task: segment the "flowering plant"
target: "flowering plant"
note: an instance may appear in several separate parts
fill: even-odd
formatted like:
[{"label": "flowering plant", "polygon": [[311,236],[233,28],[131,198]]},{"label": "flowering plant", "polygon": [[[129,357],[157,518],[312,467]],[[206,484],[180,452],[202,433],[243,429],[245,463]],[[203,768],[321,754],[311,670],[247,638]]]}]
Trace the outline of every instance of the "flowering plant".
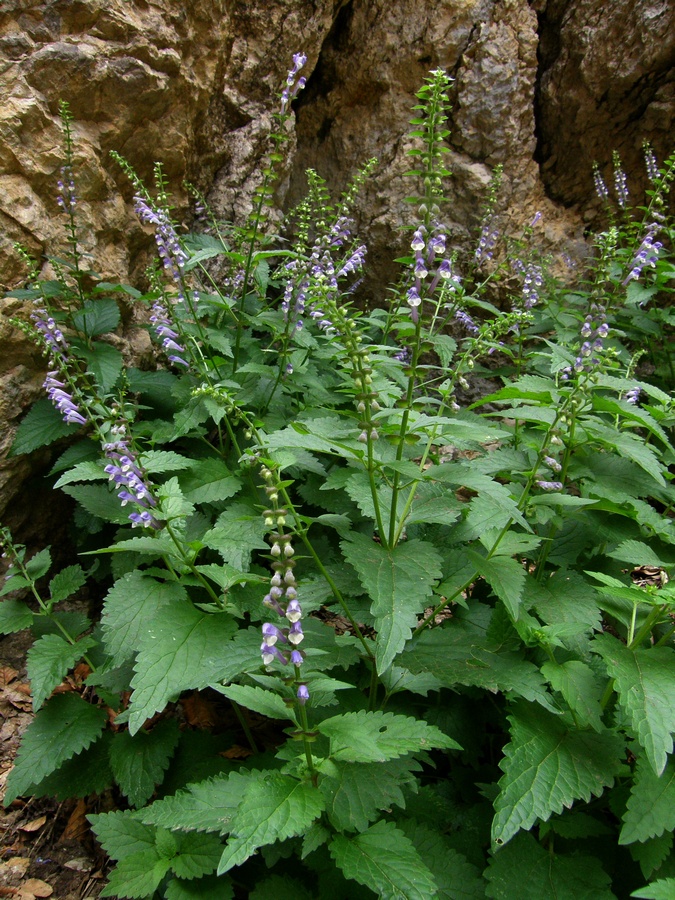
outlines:
[{"label": "flowering plant", "polygon": [[[69,115],[64,107],[66,162],[62,179],[72,266],[49,284],[32,272],[24,297],[35,302],[32,324],[22,323],[48,356],[47,402],[29,413],[16,438],[15,453],[65,435],[81,436],[54,463],[55,487],[75,499],[79,548],[108,561],[94,573],[72,564],[42,588],[51,563],[47,549],[32,557],[4,530],[3,545],[11,564],[0,607],[2,631],[37,630],[27,661],[36,712],[7,783],[6,804],[22,796],[87,797],[94,833],[115,864],[102,896],[179,900],[279,893],[297,896],[395,898],[625,896],[655,897],[675,883],[672,847],[675,709],[675,594],[667,579],[675,560],[672,378],[659,362],[657,386],[640,363],[639,334],[643,318],[655,328],[665,359],[668,319],[644,306],[669,288],[672,228],[662,212],[675,161],[652,165],[652,200],[643,220],[632,219],[626,178],[615,178],[618,204],[576,284],[556,284],[536,248],[537,217],[502,249],[497,208],[501,171],[496,172],[473,253],[453,244],[443,217],[449,77],[437,69],[419,91],[413,124],[417,223],[405,237],[410,249],[388,307],[371,305],[356,292],[367,249],[354,235],[351,211],[370,161],[334,203],[317,173],[308,172],[308,196],[289,219],[287,243],[275,241],[266,213],[305,57],[297,54],[281,97],[270,154],[248,222],[226,228],[212,218],[201,233],[182,236],[173,223],[160,169],[154,198],[119,156],[135,187],[137,215],[154,233],[161,264],[145,294],[123,285],[122,294],[147,307],[159,354],[156,371],[126,369],[101,337],[119,325],[114,286],[84,280],[78,248]],[[94,577],[104,600],[98,624],[57,607]],[[52,692],[81,659],[87,672],[75,690]],[[209,716],[194,717],[195,696]]]}]

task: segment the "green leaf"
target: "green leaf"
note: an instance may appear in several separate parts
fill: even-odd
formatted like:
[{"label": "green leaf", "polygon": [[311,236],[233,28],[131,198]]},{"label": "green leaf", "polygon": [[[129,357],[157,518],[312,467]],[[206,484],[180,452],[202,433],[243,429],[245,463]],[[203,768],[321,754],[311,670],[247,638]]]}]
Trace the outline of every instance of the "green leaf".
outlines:
[{"label": "green leaf", "polygon": [[635,779],[623,818],[624,823],[619,838],[619,844],[630,844],[636,841],[644,841],[675,829],[675,760],[671,759],[661,775],[657,776],[641,757],[636,764]]},{"label": "green leaf", "polygon": [[629,848],[631,856],[640,866],[644,878],[650,878],[654,872],[660,868],[666,859],[670,856],[673,846],[673,831],[667,831],[657,837],[651,838],[643,843],[632,843]]},{"label": "green leaf", "polygon": [[293,708],[287,705],[279,694],[257,687],[238,685],[222,685],[212,684],[213,688],[241,706],[268,717],[276,719],[289,720],[297,724]]},{"label": "green leaf", "polygon": [[33,699],[33,709],[37,711],[56,686],[60,684],[64,677],[96,642],[93,638],[87,637],[72,645],[62,637],[49,633],[36,641],[27,653],[27,671],[31,686],[31,692]]},{"label": "green leaf", "polygon": [[647,886],[635,891],[630,895],[631,897],[642,898],[642,900],[675,900],[675,876],[670,878],[658,879]]},{"label": "green leaf", "polygon": [[87,815],[87,819],[92,824],[92,828],[105,852],[114,860],[118,860],[133,854],[147,850],[155,847],[156,829],[142,823],[138,818],[137,814],[127,811],[116,811],[107,813]]},{"label": "green leaf", "polygon": [[71,468],[61,476],[54,486],[56,488],[63,487],[64,484],[71,484],[75,481],[100,481],[109,478],[103,470],[105,465],[104,460],[94,459],[86,459]]},{"label": "green leaf", "polygon": [[111,787],[113,783],[113,777],[109,762],[109,748],[112,738],[111,732],[104,732],[99,739],[84,750],[62,763],[59,768],[30,788],[30,793],[34,796],[55,798],[61,802],[77,797],[83,797],[95,793],[99,794]]},{"label": "green leaf", "polygon": [[116,782],[133,807],[143,806],[152,795],[156,785],[161,784],[179,738],[178,724],[173,720],[166,720],[161,722],[148,732],[140,732],[133,736],[128,732],[120,732],[114,736],[110,752],[110,763]]},{"label": "green leaf", "polygon": [[194,512],[194,506],[184,495],[180,487],[179,481],[177,477],[173,477],[161,485],[158,490],[161,512],[163,516],[170,520],[181,517],[186,517],[190,515]]},{"label": "green leaf", "polygon": [[345,876],[373,890],[381,900],[426,900],[437,896],[437,887],[433,877],[410,840],[393,823],[380,821],[363,833],[352,838],[341,835],[336,836],[329,846],[330,854]]},{"label": "green leaf", "polygon": [[193,879],[213,873],[217,866],[223,851],[222,841],[216,835],[208,834],[189,833],[173,835],[177,840],[177,850],[171,859],[171,868],[175,875],[184,879]]},{"label": "green leaf", "polygon": [[111,491],[108,485],[103,485],[67,485],[61,489],[64,493],[72,497],[90,514],[106,521],[118,524],[129,524],[129,510],[122,507],[120,501],[115,493]]},{"label": "green leaf", "polygon": [[559,813],[578,799],[590,800],[592,795],[599,796],[606,786],[611,786],[621,766],[624,746],[620,737],[608,732],[597,734],[572,728],[562,717],[555,716],[533,705],[521,703],[511,717],[511,741],[504,749],[505,759],[499,764],[505,774],[499,781],[500,792],[494,804],[496,813],[492,828],[492,840],[497,845],[505,845],[520,829],[528,830],[538,818],[545,822],[553,813]]},{"label": "green leaf", "polygon": [[118,349],[108,344],[98,341],[93,344],[91,348],[82,346],[78,347],[79,354],[86,360],[88,370],[93,376],[97,384],[103,393],[111,391],[120,376],[124,362],[122,354]]},{"label": "green leaf", "polygon": [[325,799],[327,816],[337,831],[365,831],[370,823],[379,817],[379,811],[389,809],[393,804],[405,809],[405,800],[402,787],[416,788],[415,776],[411,773],[421,770],[421,765],[414,759],[405,757],[385,763],[330,763],[325,766],[319,787]]},{"label": "green leaf", "polygon": [[244,862],[258,848],[303,833],[318,817],[324,809],[323,797],[317,788],[310,784],[275,772],[267,772],[260,778],[251,782],[234,816],[231,827],[232,835],[222,855],[218,868],[218,875]]},{"label": "green leaf", "polygon": [[317,727],[320,732],[330,738],[330,755],[332,759],[350,762],[383,762],[413,752],[434,748],[461,749],[459,745],[434,726],[427,725],[424,721],[392,713],[359,711],[340,715],[322,721]]},{"label": "green leaf", "polygon": [[236,494],[241,486],[241,479],[231,473],[228,467],[222,460],[215,458],[198,459],[198,465],[190,472],[180,478],[181,486],[187,499],[193,503],[213,503],[228,499]]},{"label": "green leaf", "polygon": [[673,733],[675,729],[675,650],[666,646],[631,650],[616,638],[604,634],[597,637],[593,646],[602,656],[607,666],[609,676],[614,678],[620,704],[626,710],[633,730],[656,774],[661,774],[666,766],[667,756],[673,749]]},{"label": "green leaf", "polygon": [[207,532],[202,539],[206,546],[219,552],[225,562],[242,571],[248,571],[253,550],[267,550],[268,546],[263,539],[265,526],[260,514],[244,503],[233,503],[219,517],[214,528]]},{"label": "green leaf", "polygon": [[152,450],[148,451],[144,451],[140,459],[144,470],[150,474],[162,474],[167,472],[171,472],[189,470],[193,468],[195,464],[193,460],[172,451],[161,450]]},{"label": "green leaf", "polygon": [[626,540],[621,543],[612,551],[606,554],[610,557],[636,566],[649,565],[660,567],[670,565],[661,560],[650,546],[641,541],[633,540]]},{"label": "green leaf", "polygon": [[234,772],[195,784],[189,785],[186,790],[155,802],[141,813],[143,823],[178,829],[216,832],[223,834],[230,831],[233,818],[245,794],[253,780],[261,777],[261,772],[254,771]]},{"label": "green leaf", "polygon": [[31,626],[34,615],[27,605],[22,601],[14,599],[9,599],[0,602],[0,634],[10,634],[15,633]]},{"label": "green leaf", "polygon": [[38,448],[46,446],[63,437],[77,434],[81,426],[66,424],[49,399],[43,397],[34,404],[20,423],[14,438],[9,455],[16,456],[29,453]]},{"label": "green leaf", "polygon": [[513,621],[518,619],[519,606],[525,583],[525,572],[522,565],[517,561],[509,557],[499,556],[494,556],[489,559],[470,549],[466,549],[465,554],[473,563],[477,572],[491,585],[496,595],[502,600]]},{"label": "green leaf", "polygon": [[72,321],[74,328],[90,337],[114,331],[120,320],[119,309],[115,300],[111,298],[101,298],[99,299],[86,301],[81,308],[74,312],[72,316]]},{"label": "green leaf", "polygon": [[110,873],[108,883],[99,896],[102,897],[128,898],[130,899],[152,897],[170,867],[170,860],[161,857],[157,849],[153,847],[124,857]]},{"label": "green leaf", "polygon": [[24,734],[14,766],[8,778],[5,803],[9,804],[35,784],[56,770],[65,761],[87,747],[100,736],[107,720],[107,712],[88,703],[73,693],[64,693],[51,698],[36,715]]},{"label": "green leaf", "polygon": [[236,630],[236,624],[228,613],[211,614],[195,609],[188,600],[164,608],[161,617],[146,623],[146,632],[141,634],[140,648],[132,681],[133,692],[130,703],[129,730],[134,735],[147,719],[165,707],[172,697],[178,697],[183,690],[200,689],[220,680],[229,641]]},{"label": "green leaf", "polygon": [[166,900],[232,900],[234,894],[232,881],[226,876],[217,876],[213,875],[190,881],[173,878],[168,884],[165,893]]},{"label": "green leaf", "polygon": [[605,445],[614,448],[619,455],[634,462],[652,477],[660,486],[665,486],[665,481],[662,472],[662,467],[659,459],[643,439],[625,431],[619,431],[615,428],[603,425],[595,419],[584,420],[584,426],[590,436],[595,438]]},{"label": "green leaf", "polygon": [[480,604],[471,604],[468,611],[458,610],[457,615],[443,627],[423,632],[398,659],[398,663],[415,674],[426,673],[432,675],[446,687],[454,687],[459,684],[481,687],[493,692],[512,691],[553,711],[557,711],[547,691],[544,679],[538,668],[506,644],[498,643],[487,635],[492,610]]},{"label": "green leaf", "polygon": [[24,565],[29,577],[36,581],[47,573],[52,563],[49,548],[45,548],[36,554]]},{"label": "green leaf", "polygon": [[616,896],[610,889],[611,878],[603,869],[598,859],[581,855],[563,856],[554,854],[539,844],[531,834],[521,834],[492,858],[485,874],[488,884],[486,895],[494,900],[582,900],[616,900]]},{"label": "green leaf", "polygon": [[432,545],[419,540],[411,540],[389,550],[371,540],[366,535],[356,534],[349,540],[340,543],[346,559],[356,570],[362,585],[372,600],[371,611],[375,618],[375,627],[377,631],[377,669],[380,674],[388,668],[416,627],[418,615],[423,610],[432,591],[432,584],[442,577],[440,556]]},{"label": "green leaf", "polygon": [[170,582],[161,582],[137,570],[125,575],[114,584],[105,598],[102,619],[102,629],[105,646],[114,666],[120,666],[139,649],[142,635],[146,632],[148,623],[156,619],[160,610],[167,606],[187,601],[187,594],[181,585]]},{"label": "green leaf", "polygon": [[438,890],[437,894],[438,900],[485,900],[485,883],[478,868],[469,862],[461,853],[450,847],[446,836],[424,824],[411,820],[398,823],[412,843],[425,864],[431,872],[436,882]]},{"label": "green leaf", "polygon": [[64,569],[52,578],[49,586],[51,599],[53,603],[59,603],[75,594],[86,582],[87,578],[80,565],[73,565]]},{"label": "green leaf", "polygon": [[554,689],[561,693],[576,717],[577,721],[580,726],[588,725],[598,732],[603,731],[601,700],[603,689],[596,675],[590,667],[584,663],[577,660],[570,660],[561,664],[553,662],[548,662],[543,665],[541,670]]}]

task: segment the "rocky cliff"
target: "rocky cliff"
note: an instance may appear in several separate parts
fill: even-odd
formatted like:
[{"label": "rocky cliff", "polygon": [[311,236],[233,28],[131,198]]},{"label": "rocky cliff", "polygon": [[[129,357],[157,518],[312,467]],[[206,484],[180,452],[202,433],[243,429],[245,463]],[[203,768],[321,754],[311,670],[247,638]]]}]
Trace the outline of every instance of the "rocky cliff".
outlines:
[{"label": "rocky cliff", "polygon": [[[589,164],[595,159],[609,176],[612,149],[618,149],[629,172],[640,172],[641,140],[649,137],[659,158],[670,152],[675,99],[675,7],[667,0],[397,0],[137,0],[3,0],[0,17],[0,282],[10,288],[21,281],[22,269],[12,243],[19,240],[36,255],[58,251],[62,233],[55,188],[60,162],[59,99],[68,100],[74,116],[84,246],[101,274],[127,278],[144,264],[149,241],[130,206],[130,188],[108,152],[118,149],[146,179],[155,160],[162,160],[181,215],[189,222],[189,207],[181,187],[184,177],[198,185],[221,215],[240,219],[248,210],[278,91],[294,52],[306,52],[308,85],[295,106],[295,133],[277,199],[288,206],[302,196],[305,168],[314,167],[337,191],[350,173],[372,155],[381,162],[362,199],[358,216],[377,272],[386,278],[390,259],[397,254],[397,227],[410,213],[404,201],[408,119],[415,92],[430,69],[441,65],[453,75],[451,228],[458,241],[474,224],[493,166],[504,164],[504,204],[510,220],[523,223],[538,209],[543,213],[544,239],[564,250],[578,248],[584,226],[597,215]],[[4,300],[0,320],[0,456],[6,455],[17,420],[40,391],[42,362],[8,320],[21,310],[19,301]],[[0,474],[0,516],[36,461],[7,460]],[[143,338],[128,315],[128,338],[142,347]]]}]

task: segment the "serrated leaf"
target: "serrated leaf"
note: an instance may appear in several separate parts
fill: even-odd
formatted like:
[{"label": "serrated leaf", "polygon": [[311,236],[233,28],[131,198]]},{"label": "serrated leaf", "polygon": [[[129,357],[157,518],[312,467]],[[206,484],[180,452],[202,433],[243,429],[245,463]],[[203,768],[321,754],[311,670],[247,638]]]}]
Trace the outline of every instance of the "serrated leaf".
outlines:
[{"label": "serrated leaf", "polygon": [[597,637],[593,645],[603,658],[607,666],[608,673],[614,680],[620,703],[629,716],[632,728],[656,774],[660,774],[665,768],[667,756],[673,749],[673,733],[675,729],[675,650],[669,647],[658,647],[630,650],[619,640],[605,634]]},{"label": "serrated leaf", "polygon": [[541,846],[531,834],[520,834],[512,842],[493,857],[485,874],[488,884],[486,895],[494,900],[592,900],[617,900],[610,888],[611,877],[605,872],[597,859],[577,854],[570,856],[557,855]]},{"label": "serrated leaf", "polygon": [[302,833],[317,819],[324,809],[323,797],[317,788],[310,784],[275,772],[268,772],[260,778],[251,782],[234,816],[231,827],[232,835],[222,855],[218,868],[219,875],[246,860],[258,848]]},{"label": "serrated leaf", "polygon": [[472,864],[459,852],[451,848],[445,835],[425,825],[412,820],[404,820],[398,824],[410,840],[435,879],[438,889],[437,894],[438,900],[485,900],[485,883],[478,868]]},{"label": "serrated leaf", "polygon": [[129,511],[122,507],[117,495],[106,485],[66,485],[61,490],[66,494],[74,499],[90,514],[109,522],[120,524],[129,524]]},{"label": "serrated leaf", "polygon": [[166,900],[232,900],[234,888],[231,880],[226,876],[207,876],[196,880],[188,881],[174,878],[168,883],[165,894]]},{"label": "serrated leaf", "polygon": [[635,891],[630,895],[631,897],[642,898],[642,900],[675,900],[675,876],[670,878],[658,879],[647,886]]},{"label": "serrated leaf", "polygon": [[655,871],[660,868],[671,852],[673,847],[673,831],[667,831],[657,837],[649,839],[642,843],[632,843],[629,848],[631,856],[640,866],[644,878],[650,878]]},{"label": "serrated leaf", "polygon": [[513,691],[526,699],[535,701],[551,711],[556,711],[541,673],[535,665],[524,658],[522,654],[489,639],[486,634],[492,612],[484,606],[472,604],[467,612],[460,610],[455,618],[447,623],[445,627],[423,632],[398,659],[398,663],[415,674],[426,673],[432,675],[446,687],[453,687],[459,684],[484,688],[491,691]]},{"label": "serrated leaf", "polygon": [[193,503],[211,503],[225,500],[235,495],[241,487],[241,479],[234,475],[222,460],[215,458],[200,459],[194,470],[181,477],[180,482],[186,497]]},{"label": "serrated leaf", "polygon": [[88,337],[97,336],[114,330],[120,322],[120,313],[116,301],[111,298],[101,298],[94,300],[88,300],[77,310],[72,314],[72,321],[74,328],[83,333]]},{"label": "serrated leaf", "polygon": [[109,478],[104,470],[105,461],[88,459],[75,465],[67,471],[58,479],[54,485],[55,490],[73,482],[103,480]]},{"label": "serrated leaf", "polygon": [[114,860],[119,860],[130,855],[156,847],[156,829],[141,822],[135,813],[127,811],[116,811],[101,814],[89,814],[87,818],[99,842],[107,854]]},{"label": "serrated leaf", "polygon": [[150,807],[141,812],[143,823],[178,829],[216,832],[223,834],[230,831],[232,819],[253,779],[262,776],[260,772],[255,771],[234,772],[195,784],[189,785],[186,790],[153,803]]},{"label": "serrated leaf", "polygon": [[93,376],[97,384],[103,393],[109,392],[115,385],[121,373],[124,362],[122,354],[118,349],[108,344],[99,341],[94,343],[90,347],[78,346],[78,353],[86,360],[88,370]]},{"label": "serrated leaf", "polygon": [[214,873],[223,851],[222,841],[214,834],[183,833],[176,835],[177,841],[177,852],[171,859],[171,869],[177,877],[190,880]]},{"label": "serrated leaf", "polygon": [[614,448],[619,455],[635,463],[651,476],[660,485],[665,487],[665,481],[662,472],[662,466],[658,458],[644,440],[626,431],[620,431],[615,428],[611,428],[602,424],[596,419],[589,419],[584,421],[584,426],[590,436],[594,437],[607,446]]},{"label": "serrated leaf", "polygon": [[236,624],[228,613],[211,614],[195,609],[188,600],[164,608],[161,618],[147,623],[146,632],[142,633],[132,686],[133,692],[130,703],[129,730],[134,735],[147,719],[164,708],[171,698],[188,689],[200,689],[220,680],[229,641],[236,630]]},{"label": "serrated leaf", "polygon": [[176,518],[190,516],[194,511],[194,506],[184,495],[180,487],[179,481],[177,477],[173,477],[162,484],[158,489],[158,493],[162,515],[170,520]]},{"label": "serrated leaf", "polygon": [[225,562],[242,571],[248,571],[253,550],[267,550],[268,546],[264,540],[264,523],[259,513],[244,503],[233,503],[219,517],[214,527],[203,536],[202,540],[206,546],[219,552]]},{"label": "serrated leaf", "polygon": [[499,846],[506,844],[520,829],[528,830],[538,818],[545,822],[554,813],[560,813],[564,807],[570,808],[576,799],[590,800],[591,796],[599,796],[605,787],[611,786],[621,766],[624,747],[621,737],[608,732],[597,734],[572,728],[560,717],[554,716],[534,705],[521,703],[509,719],[511,723],[511,741],[504,749],[505,757],[500,764],[505,774],[499,781],[500,792],[495,802],[495,816],[492,828],[492,841]]},{"label": "serrated leaf", "polygon": [[412,772],[420,770],[421,766],[416,760],[405,757],[397,760],[391,760],[386,763],[335,763],[325,771],[319,787],[325,799],[327,817],[337,831],[365,831],[371,822],[378,818],[380,810],[388,809],[393,805],[405,808],[405,799],[402,788],[416,784]]},{"label": "serrated leaf", "polygon": [[61,437],[77,434],[81,426],[66,424],[59,413],[48,399],[44,398],[37,401],[31,408],[19,424],[10,451],[9,456],[15,456],[30,453],[35,449],[49,445]]},{"label": "serrated leaf", "polygon": [[381,900],[426,900],[437,895],[437,887],[433,877],[410,840],[393,823],[380,821],[363,833],[351,838],[341,835],[336,836],[329,846],[330,854],[345,876],[373,890]]},{"label": "serrated leaf", "polygon": [[51,797],[61,801],[82,797],[95,793],[101,793],[113,785],[113,778],[109,763],[108,750],[113,735],[109,732],[104,732],[99,739],[84,750],[62,763],[59,768],[38,783],[31,786],[30,791],[34,797]]},{"label": "serrated leaf", "polygon": [[637,763],[634,782],[623,819],[624,823],[619,838],[619,844],[630,844],[636,841],[644,841],[675,829],[675,760],[671,759],[659,777],[642,757]]},{"label": "serrated leaf", "polygon": [[143,806],[152,795],[156,786],[161,783],[179,738],[178,724],[173,720],[166,720],[156,725],[150,732],[140,732],[133,736],[128,732],[120,732],[114,736],[110,752],[110,763],[116,782],[133,807]]},{"label": "serrated leaf", "polygon": [[550,662],[545,663],[541,670],[554,689],[561,693],[575,715],[578,722],[581,726],[588,725],[598,732],[603,731],[602,716],[602,709],[600,703],[603,690],[596,675],[590,667],[584,663],[577,660],[570,660],[561,664]]},{"label": "serrated leaf", "polygon": [[74,565],[66,568],[61,571],[51,579],[49,587],[51,599],[55,603],[59,603],[75,594],[86,582],[86,576],[80,565]]},{"label": "serrated leaf", "polygon": [[124,857],[110,873],[108,883],[101,893],[100,897],[126,898],[133,900],[152,897],[170,867],[170,860],[161,857],[154,847]]},{"label": "serrated leaf", "polygon": [[25,568],[30,578],[36,581],[47,573],[52,563],[50,551],[48,547],[37,553],[28,560],[25,564]]},{"label": "serrated leaf", "polygon": [[520,602],[524,590],[526,574],[521,564],[510,557],[494,556],[489,559],[468,548],[465,553],[475,566],[476,570],[490,585],[495,593],[504,604],[513,620],[517,620]]},{"label": "serrated leaf", "polygon": [[432,591],[432,584],[442,576],[440,555],[432,545],[419,540],[412,540],[388,550],[361,534],[354,534],[350,540],[341,542],[341,546],[346,559],[356,570],[362,585],[372,600],[371,611],[375,618],[375,627],[377,631],[377,669],[380,674],[388,668],[411,635],[419,613],[423,610]]},{"label": "serrated leaf", "polygon": [[187,595],[185,589],[177,583],[159,581],[137,570],[123,576],[115,583],[106,596],[104,603],[102,618],[102,629],[105,646],[114,666],[120,666],[139,649],[141,635],[145,633],[148,623],[155,620],[159,612],[163,607],[187,601]]},{"label": "serrated leaf", "polygon": [[24,734],[14,766],[7,781],[6,805],[60,767],[61,763],[83,750],[99,737],[107,720],[106,712],[82,700],[78,694],[64,693],[51,698],[36,715]]},{"label": "serrated leaf", "polygon": [[50,634],[42,637],[33,644],[27,655],[27,671],[31,686],[31,692],[33,699],[33,709],[37,711],[56,686],[60,684],[64,677],[96,642],[93,638],[87,637],[73,644],[68,643],[65,639],[57,635]]},{"label": "serrated leaf", "polygon": [[34,616],[33,612],[30,609],[24,602],[16,599],[10,599],[0,602],[0,634],[10,634],[15,633],[31,626]]},{"label": "serrated leaf", "polygon": [[613,551],[607,553],[607,556],[636,566],[647,565],[651,565],[661,567],[668,564],[661,560],[650,546],[641,541],[633,540],[625,540],[618,545]]},{"label": "serrated leaf", "polygon": [[297,724],[293,708],[288,706],[280,695],[262,688],[240,685],[221,685],[213,684],[213,688],[239,705],[270,718],[285,720],[289,720]]},{"label": "serrated leaf", "polygon": [[457,743],[434,726],[428,725],[423,721],[392,713],[359,711],[340,715],[322,721],[316,728],[330,739],[330,755],[332,759],[350,762],[383,762],[413,752],[435,748],[450,749],[462,749]]},{"label": "serrated leaf", "polygon": [[162,474],[168,472],[172,472],[188,470],[192,469],[195,465],[195,461],[172,451],[160,450],[147,450],[142,453],[141,460],[142,466],[145,471],[150,474]]}]

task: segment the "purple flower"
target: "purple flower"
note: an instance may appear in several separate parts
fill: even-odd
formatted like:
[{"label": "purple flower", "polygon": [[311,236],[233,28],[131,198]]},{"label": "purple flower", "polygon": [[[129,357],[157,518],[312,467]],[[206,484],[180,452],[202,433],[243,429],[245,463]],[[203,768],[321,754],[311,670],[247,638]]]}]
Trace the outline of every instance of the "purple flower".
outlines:
[{"label": "purple flower", "polygon": [[484,223],[481,229],[478,245],[474,254],[475,261],[479,264],[484,260],[488,260],[492,258],[493,252],[499,233],[498,229],[494,226],[493,219],[491,215]]},{"label": "purple flower", "polygon": [[593,164],[593,180],[596,193],[600,200],[604,202],[608,200],[609,196],[609,191],[601,175],[597,164]]},{"label": "purple flower", "polygon": [[652,223],[648,226],[647,231],[637,252],[630,264],[630,269],[629,273],[622,283],[625,287],[631,280],[639,278],[645,266],[655,267],[659,257],[659,252],[663,245],[661,242],[653,240],[654,236],[658,229],[657,223]]},{"label": "purple flower", "polygon": [[537,480],[536,483],[541,489],[545,491],[552,492],[561,491],[563,488],[563,483],[555,481],[551,481]]},{"label": "purple flower", "polygon": [[297,698],[303,706],[309,698],[309,692],[306,684],[303,683],[299,685],[297,692]]},{"label": "purple flower", "polygon": [[645,141],[643,144],[643,150],[648,179],[653,183],[658,182],[660,175],[657,160],[649,143]]},{"label": "purple flower", "polygon": [[455,313],[455,320],[462,325],[469,334],[478,335],[479,331],[473,320],[464,310],[458,309]]},{"label": "purple flower", "polygon": [[614,150],[613,154],[614,184],[618,204],[622,209],[627,207],[628,202],[629,192],[628,192],[626,175],[621,166],[621,161],[618,152]]},{"label": "purple flower", "polygon": [[625,401],[633,405],[637,404],[641,392],[641,388],[639,386],[635,386],[627,391],[624,397]]},{"label": "purple flower", "polygon": [[129,518],[134,528],[140,526],[156,530],[160,528],[161,524],[150,511],[158,505],[146,480],[146,476],[129,444],[125,423],[119,422],[111,428],[114,440],[103,444],[104,453],[109,462],[104,469],[110,481],[114,483],[122,506],[132,503],[141,510],[130,513]]}]

